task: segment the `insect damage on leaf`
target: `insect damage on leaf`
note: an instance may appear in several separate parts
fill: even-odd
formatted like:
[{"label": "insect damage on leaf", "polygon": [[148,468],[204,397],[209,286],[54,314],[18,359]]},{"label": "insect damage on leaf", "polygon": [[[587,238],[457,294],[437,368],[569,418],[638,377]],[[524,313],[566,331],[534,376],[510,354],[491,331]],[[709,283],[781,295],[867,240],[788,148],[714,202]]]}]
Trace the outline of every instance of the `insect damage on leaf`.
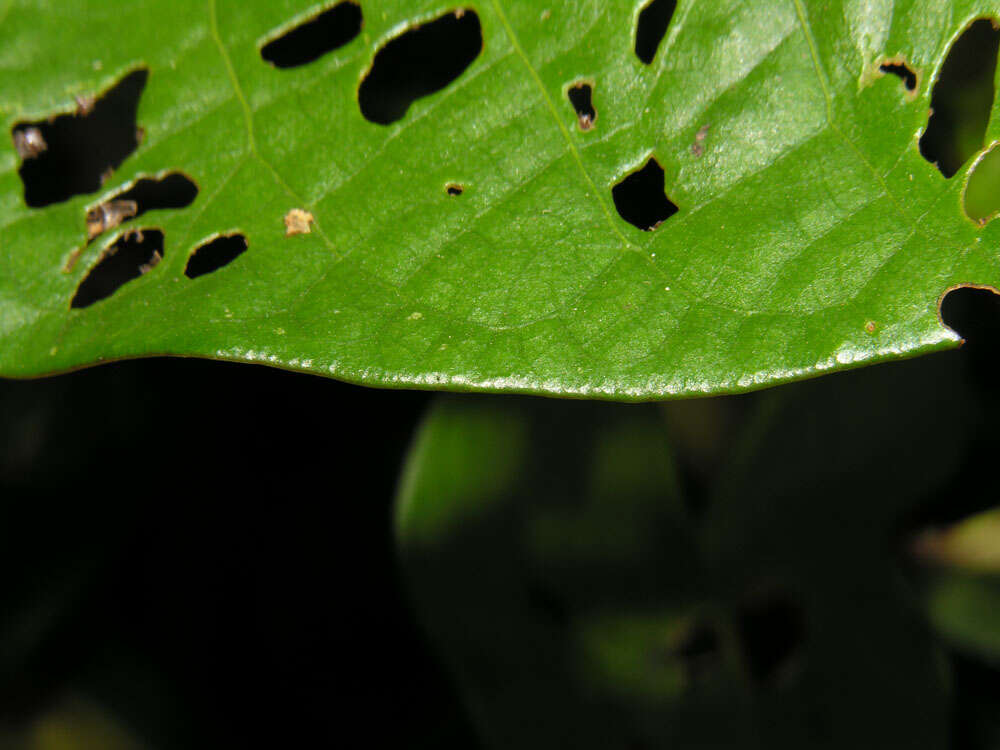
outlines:
[{"label": "insect damage on leaf", "polygon": [[141,68],[129,73],[86,108],[76,104],[73,111],[34,122],[22,122],[15,125],[12,134],[18,152],[22,159],[19,171],[24,187],[24,200],[29,207],[37,208],[64,201],[76,195],[91,193],[100,189],[110,173],[138,148],[141,138],[136,123],[138,105],[148,77],[148,70]]},{"label": "insect damage on leaf", "polygon": [[247,250],[248,246],[246,237],[239,233],[233,233],[216,237],[198,246],[190,256],[184,272],[188,278],[193,279],[213,272],[229,264]]},{"label": "insect damage on leaf", "polygon": [[581,131],[588,131],[593,128],[597,118],[597,113],[592,103],[593,83],[589,81],[578,81],[570,86],[567,90],[567,96],[577,116],[578,126]]},{"label": "insect damage on leaf", "polygon": [[284,218],[284,222],[286,229],[286,236],[290,237],[301,234],[310,234],[312,230],[311,226],[315,219],[312,213],[298,208],[293,208],[287,212]]},{"label": "insect damage on leaf", "polygon": [[25,126],[14,129],[12,136],[16,152],[22,160],[34,159],[47,150],[47,144],[41,130],[35,126]]},{"label": "insect damage on leaf", "polygon": [[931,111],[927,127],[919,140],[920,152],[928,161],[936,165],[946,178],[951,178],[972,155],[982,147],[995,95],[995,82],[1000,33],[993,19],[978,19],[969,25],[950,48],[932,90]]},{"label": "insect damage on leaf", "polygon": [[282,32],[263,46],[260,51],[261,57],[268,63],[278,68],[292,68],[307,64],[345,45],[357,37],[361,30],[363,19],[360,6],[356,2],[346,1],[338,4]]},{"label": "insect damage on leaf", "polygon": [[957,333],[965,343],[966,348],[988,350],[988,356],[995,357],[995,343],[1000,337],[1000,290],[990,285],[965,283],[955,285],[947,289],[938,300],[938,316],[941,323]]},{"label": "insect damage on leaf", "polygon": [[653,231],[678,211],[678,207],[665,194],[665,172],[655,158],[650,157],[643,167],[629,174],[613,187],[612,194],[615,206],[620,216],[629,223],[645,231]]},{"label": "insect damage on leaf", "polygon": [[117,227],[124,221],[137,215],[138,211],[138,203],[133,200],[112,199],[101,204],[87,212],[86,221],[88,243],[101,234]]},{"label": "insect damage on leaf", "polygon": [[651,0],[641,9],[637,20],[635,40],[635,53],[644,64],[648,65],[652,63],[660,44],[665,36],[677,6],[677,0]]},{"label": "insect damage on leaf", "polygon": [[358,89],[358,101],[363,116],[374,124],[387,125],[402,119],[413,102],[443,89],[457,79],[479,56],[483,48],[483,39],[479,16],[472,9],[458,9],[421,25],[407,29],[387,42],[376,54]]},{"label": "insect damage on leaf", "polygon": [[694,142],[691,146],[691,152],[696,158],[701,157],[704,153],[704,142],[706,139],[710,129],[710,125],[706,124],[701,127],[696,133]]},{"label": "insect damage on leaf", "polygon": [[71,308],[84,308],[109,297],[126,283],[147,273],[157,265],[164,256],[164,233],[157,229],[141,229],[125,233],[113,244],[104,251],[96,263],[80,283],[70,304]]},{"label": "insect damage on leaf", "polygon": [[911,68],[904,56],[898,54],[894,58],[878,60],[878,73],[882,75],[892,75],[899,78],[906,92],[906,100],[911,101],[915,100],[919,92],[919,73]]},{"label": "insect damage on leaf", "polygon": [[140,216],[148,211],[186,208],[193,203],[199,192],[196,183],[181,172],[170,172],[156,177],[142,177],[117,192],[87,213],[88,242],[105,232],[115,228],[125,221]]}]

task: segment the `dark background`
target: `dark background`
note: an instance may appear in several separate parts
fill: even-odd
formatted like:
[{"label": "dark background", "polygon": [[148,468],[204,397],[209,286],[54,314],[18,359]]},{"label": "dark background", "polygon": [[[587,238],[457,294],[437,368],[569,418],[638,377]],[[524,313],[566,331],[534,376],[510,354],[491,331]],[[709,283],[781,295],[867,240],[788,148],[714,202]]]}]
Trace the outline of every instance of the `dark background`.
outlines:
[{"label": "dark background", "polygon": [[428,394],[372,390],[261,367],[178,359],[122,362],[39,381],[0,381],[0,720],[8,726],[34,722],[71,695],[90,696],[155,745],[172,747],[328,745],[352,735],[375,747],[405,739],[408,746],[436,745],[451,737],[467,747],[471,740],[453,694],[412,620],[397,574],[389,517],[397,471]]}]

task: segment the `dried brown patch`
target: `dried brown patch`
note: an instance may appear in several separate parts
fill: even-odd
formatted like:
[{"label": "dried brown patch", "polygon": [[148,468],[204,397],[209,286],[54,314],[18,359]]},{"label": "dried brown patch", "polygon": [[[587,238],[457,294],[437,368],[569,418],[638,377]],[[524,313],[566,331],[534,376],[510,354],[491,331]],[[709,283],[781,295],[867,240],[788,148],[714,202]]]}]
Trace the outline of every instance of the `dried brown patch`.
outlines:
[{"label": "dried brown patch", "polygon": [[691,146],[691,153],[697,158],[701,157],[705,151],[704,142],[706,139],[711,126],[707,124],[701,127],[696,133],[694,142]]},{"label": "dried brown patch", "polygon": [[13,140],[16,151],[22,160],[32,159],[35,158],[47,150],[48,146],[41,131],[38,127],[30,126],[22,129],[18,129],[13,132]]},{"label": "dried brown patch", "polygon": [[110,200],[88,211],[86,216],[87,236],[88,242],[105,232],[117,227],[126,220],[135,216],[138,211],[138,203],[133,200]]},{"label": "dried brown patch", "polygon": [[302,209],[293,208],[285,215],[284,220],[286,228],[286,237],[302,234],[310,234],[312,230],[311,225],[315,220],[313,215],[309,212]]}]

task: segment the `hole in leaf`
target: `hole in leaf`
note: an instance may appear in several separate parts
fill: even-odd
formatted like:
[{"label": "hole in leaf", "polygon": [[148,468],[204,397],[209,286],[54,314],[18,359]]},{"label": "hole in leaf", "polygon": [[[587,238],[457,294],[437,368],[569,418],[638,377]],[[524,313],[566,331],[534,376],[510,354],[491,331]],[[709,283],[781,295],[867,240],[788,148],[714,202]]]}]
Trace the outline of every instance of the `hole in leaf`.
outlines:
[{"label": "hole in leaf", "polygon": [[407,30],[387,43],[376,54],[370,69],[360,85],[358,97],[360,109],[364,117],[374,123],[388,125],[401,119],[415,100],[441,90],[460,76],[479,55],[483,47],[482,33],[478,15],[472,10],[460,9],[419,26]]},{"label": "hole in leaf", "polygon": [[248,249],[248,242],[243,234],[232,234],[217,237],[199,246],[192,252],[184,272],[187,277],[192,279],[215,271],[229,264]]},{"label": "hole in leaf", "polygon": [[746,602],[739,610],[737,616],[737,625],[748,670],[752,678],[759,684],[769,684],[787,672],[800,648],[803,640],[805,618],[800,606],[788,595],[771,595]]},{"label": "hole in leaf", "polygon": [[977,376],[989,381],[991,387],[995,379],[994,374],[1000,364],[1000,293],[990,287],[963,285],[948,290],[940,301],[939,312],[942,323],[955,331],[963,340],[962,351],[968,359],[973,373]]},{"label": "hole in leaf", "polygon": [[360,6],[353,2],[342,2],[310,18],[267,43],[261,50],[261,56],[267,62],[279,68],[292,68],[312,62],[329,52],[333,51],[353,40],[360,32],[362,25],[362,12]]},{"label": "hole in leaf", "polygon": [[457,196],[461,195],[465,191],[462,185],[455,183],[449,183],[446,187],[446,191],[449,196]]},{"label": "hole in leaf", "polygon": [[995,94],[994,86],[1000,33],[990,20],[981,19],[972,23],[953,44],[943,64],[932,91],[930,118],[926,129],[920,140],[920,152],[927,160],[935,164],[945,177],[951,178],[970,157],[982,147]]},{"label": "hole in leaf", "polygon": [[96,264],[81,282],[71,302],[71,308],[84,308],[110,296],[124,284],[146,273],[158,264],[164,255],[164,235],[159,229],[129,231],[106,249]]},{"label": "hole in leaf", "polygon": [[148,210],[179,209],[189,206],[197,197],[198,187],[192,180],[182,173],[172,172],[161,178],[141,178],[129,188],[113,196],[106,201],[88,211],[86,218],[88,237],[88,243],[101,234],[110,230],[127,221],[140,216]]},{"label": "hole in leaf", "polygon": [[963,207],[968,217],[982,225],[996,217],[1000,211],[1000,150],[995,143],[971,168],[963,194]]},{"label": "hole in leaf", "polygon": [[[961,351],[966,362],[971,380],[986,393],[995,393],[996,373],[1000,365],[1000,292],[990,286],[961,285],[947,290],[940,300],[939,316],[943,324],[957,333],[963,340]],[[959,501],[956,497],[952,502],[956,505]],[[986,496],[992,498],[992,493]]]},{"label": "hole in leaf", "polygon": [[665,194],[665,177],[663,169],[654,158],[650,158],[642,168],[630,174],[612,188],[612,195],[615,206],[622,218],[642,230],[652,231],[677,212],[678,208]]},{"label": "hole in leaf", "polygon": [[137,149],[142,136],[136,125],[138,104],[148,77],[147,69],[139,69],[128,74],[96,101],[79,100],[78,112],[36,122],[16,124],[13,130],[13,138],[22,160],[19,173],[24,184],[25,203],[31,207],[41,207],[66,200],[75,195],[91,193],[99,190],[111,172]]},{"label": "hole in leaf", "polygon": [[587,131],[593,128],[597,115],[592,102],[592,85],[585,82],[579,82],[570,87],[567,92],[569,100],[577,115],[579,128],[583,131]]},{"label": "hole in leaf", "polygon": [[1000,293],[991,287],[968,285],[962,285],[948,290],[943,297],[940,304],[940,315],[943,323],[961,336],[968,348],[982,345],[992,347],[1000,340]]},{"label": "hole in leaf", "polygon": [[636,32],[635,51],[639,59],[647,65],[651,64],[670,24],[677,5],[676,0],[652,0],[639,13]]},{"label": "hole in leaf", "polygon": [[907,91],[911,92],[915,91],[917,84],[917,78],[916,74],[904,61],[898,60],[884,62],[879,66],[879,70],[883,73],[897,76],[902,82]]}]

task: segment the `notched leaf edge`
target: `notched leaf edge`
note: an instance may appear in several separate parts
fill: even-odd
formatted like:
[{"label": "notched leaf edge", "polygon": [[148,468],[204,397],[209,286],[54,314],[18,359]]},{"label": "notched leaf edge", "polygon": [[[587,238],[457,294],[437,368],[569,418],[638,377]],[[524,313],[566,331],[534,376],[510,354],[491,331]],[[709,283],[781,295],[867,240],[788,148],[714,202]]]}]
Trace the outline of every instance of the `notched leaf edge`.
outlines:
[{"label": "notched leaf edge", "polygon": [[954,328],[946,323],[943,316],[942,309],[946,297],[953,292],[964,289],[970,289],[990,292],[994,295],[1000,297],[1000,290],[994,286],[989,284],[981,284],[965,282],[961,282],[952,285],[945,289],[938,298],[937,305],[937,315],[940,325],[954,336],[954,339],[964,345],[965,340],[959,332]]}]

